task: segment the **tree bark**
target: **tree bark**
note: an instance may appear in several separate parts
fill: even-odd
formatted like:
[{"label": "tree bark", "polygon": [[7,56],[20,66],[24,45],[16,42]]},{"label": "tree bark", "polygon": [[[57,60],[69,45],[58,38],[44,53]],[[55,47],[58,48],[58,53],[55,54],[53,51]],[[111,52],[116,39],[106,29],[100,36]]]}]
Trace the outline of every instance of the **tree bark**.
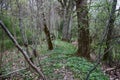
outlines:
[{"label": "tree bark", "polygon": [[90,42],[89,37],[90,39],[89,28],[89,24],[88,15],[87,0],[77,0],[76,3],[77,16],[78,22],[78,45],[77,56],[81,56],[89,59],[90,57]]},{"label": "tree bark", "polygon": [[50,33],[46,24],[44,24],[44,31],[46,36],[48,47],[49,50],[53,50],[53,47],[52,42],[50,37]]},{"label": "tree bark", "polygon": [[43,29],[46,36],[47,44],[48,44],[48,48],[49,50],[53,50],[53,46],[52,41],[51,39],[49,30],[47,26],[45,16],[43,12],[43,21],[44,29]]},{"label": "tree bark", "polygon": [[68,37],[68,33],[69,27],[67,21],[67,11],[66,7],[64,7],[63,12],[63,22],[62,35],[62,40],[65,41],[69,41]]}]

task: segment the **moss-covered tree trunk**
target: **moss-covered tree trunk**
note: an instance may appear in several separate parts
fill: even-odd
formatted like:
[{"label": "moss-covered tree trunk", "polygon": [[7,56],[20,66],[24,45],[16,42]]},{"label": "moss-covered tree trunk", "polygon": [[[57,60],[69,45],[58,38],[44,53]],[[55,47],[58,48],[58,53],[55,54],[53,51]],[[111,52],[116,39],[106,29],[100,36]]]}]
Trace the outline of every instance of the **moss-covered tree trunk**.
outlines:
[{"label": "moss-covered tree trunk", "polygon": [[44,31],[45,33],[48,46],[49,51],[50,50],[53,50],[53,45],[50,37],[50,33],[46,24],[44,24]]},{"label": "moss-covered tree trunk", "polygon": [[44,11],[42,15],[43,19],[43,24],[44,28],[43,29],[46,36],[47,44],[48,44],[48,48],[49,50],[53,50],[53,46],[52,41],[50,36],[50,32],[47,26],[45,16]]},{"label": "moss-covered tree trunk", "polygon": [[76,3],[77,14],[78,24],[78,45],[77,56],[81,56],[89,59],[90,57],[90,44],[89,35],[90,37],[89,30],[89,24],[88,15],[87,0],[77,0]]}]

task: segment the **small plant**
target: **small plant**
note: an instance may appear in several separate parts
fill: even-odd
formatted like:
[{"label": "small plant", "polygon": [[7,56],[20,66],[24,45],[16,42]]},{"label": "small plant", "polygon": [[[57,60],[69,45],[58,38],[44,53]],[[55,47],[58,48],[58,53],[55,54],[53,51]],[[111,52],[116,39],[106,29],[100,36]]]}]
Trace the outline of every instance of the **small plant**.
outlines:
[{"label": "small plant", "polygon": [[[86,77],[86,75],[90,69],[95,65],[93,64],[90,62],[89,62],[83,58],[72,56],[72,57],[67,54],[73,54],[75,53],[74,46],[69,43],[64,42],[57,40],[59,41],[55,41],[56,48],[52,51],[48,53],[47,51],[46,55],[47,54],[51,53],[48,58],[47,58],[43,60],[42,59],[41,65],[43,66],[43,70],[46,76],[49,77],[49,80],[62,79],[63,79],[64,75],[63,75],[60,73],[58,73],[62,70],[64,73],[64,69],[65,69],[73,73],[75,79],[80,80],[84,80]],[[108,77],[104,75],[103,74],[99,67],[98,66],[97,70],[96,70],[91,74],[90,79],[91,80],[108,80]]]}]

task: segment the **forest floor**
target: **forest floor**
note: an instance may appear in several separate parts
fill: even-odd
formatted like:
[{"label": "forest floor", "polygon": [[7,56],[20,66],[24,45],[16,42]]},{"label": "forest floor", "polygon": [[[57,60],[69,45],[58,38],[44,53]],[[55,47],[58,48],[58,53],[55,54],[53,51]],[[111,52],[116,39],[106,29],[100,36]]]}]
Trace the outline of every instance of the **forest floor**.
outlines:
[{"label": "forest floor", "polygon": [[113,63],[117,65],[113,65],[112,67],[111,67],[105,64],[104,63],[101,67],[101,69],[105,74],[109,75],[109,79],[112,80],[120,80],[120,65],[118,65],[120,63]]},{"label": "forest floor", "polygon": [[[86,76],[86,75],[90,69],[94,66],[95,63],[92,63],[88,61],[83,58],[77,57],[72,55],[76,52],[76,48],[71,44],[64,42],[58,40],[54,42],[54,50],[50,51],[47,50],[47,46],[46,45],[40,46],[38,46],[38,52],[40,57],[38,57],[35,61],[39,68],[40,67],[41,67],[44,74],[47,78],[49,80],[85,80]],[[5,80],[39,80],[38,77],[39,76],[35,74],[33,70],[31,70],[25,61],[24,58],[18,50],[15,49],[10,51],[6,51],[4,52],[3,63],[3,73]],[[114,67],[109,67],[104,65],[100,65],[95,71],[92,72],[90,76],[90,80],[120,80],[120,68],[115,69]]]}]

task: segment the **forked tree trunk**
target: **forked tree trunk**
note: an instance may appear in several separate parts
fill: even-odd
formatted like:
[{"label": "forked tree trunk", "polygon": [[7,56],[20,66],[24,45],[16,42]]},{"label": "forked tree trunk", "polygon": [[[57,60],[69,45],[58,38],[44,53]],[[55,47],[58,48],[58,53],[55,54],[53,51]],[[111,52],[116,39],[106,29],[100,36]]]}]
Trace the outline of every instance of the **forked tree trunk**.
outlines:
[{"label": "forked tree trunk", "polygon": [[[69,42],[71,38],[71,33],[72,19],[72,15],[74,6],[73,2],[75,1],[71,0],[65,0],[61,1],[63,0],[58,0],[60,3],[62,7],[63,13],[63,19],[62,23],[63,21],[62,30],[62,40],[65,41]],[[59,30],[59,32],[60,32],[60,31]]]},{"label": "forked tree trunk", "polygon": [[81,56],[89,59],[90,57],[90,44],[89,35],[90,37],[89,30],[89,24],[88,15],[87,0],[77,0],[76,3],[77,14],[78,24],[78,45],[77,56]]}]

